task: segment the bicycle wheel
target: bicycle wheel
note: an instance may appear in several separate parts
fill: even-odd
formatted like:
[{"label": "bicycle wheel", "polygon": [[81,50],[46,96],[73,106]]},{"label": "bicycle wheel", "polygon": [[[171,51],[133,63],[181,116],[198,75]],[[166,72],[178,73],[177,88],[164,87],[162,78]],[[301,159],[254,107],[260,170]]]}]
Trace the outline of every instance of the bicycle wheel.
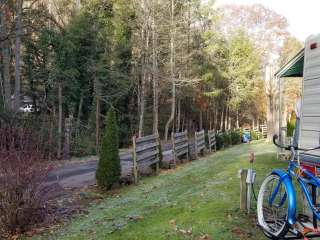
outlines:
[{"label": "bicycle wheel", "polygon": [[270,238],[275,239],[283,237],[288,233],[289,229],[289,223],[287,222],[288,204],[288,196],[286,188],[283,182],[279,183],[280,177],[274,174],[270,174],[264,181],[261,186],[258,197],[257,206],[257,212],[259,225],[263,228],[265,235]]}]

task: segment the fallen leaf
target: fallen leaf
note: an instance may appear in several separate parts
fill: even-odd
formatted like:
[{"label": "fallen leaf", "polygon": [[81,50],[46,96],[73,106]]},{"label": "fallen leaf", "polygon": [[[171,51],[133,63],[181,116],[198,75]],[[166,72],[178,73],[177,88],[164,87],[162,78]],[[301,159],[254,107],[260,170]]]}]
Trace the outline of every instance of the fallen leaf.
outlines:
[{"label": "fallen leaf", "polygon": [[200,240],[210,240],[211,239],[209,235],[207,234],[203,234],[205,235],[200,236]]},{"label": "fallen leaf", "polygon": [[145,218],[142,216],[138,215],[134,215],[132,216],[128,216],[128,220],[130,220],[137,221],[142,220]]},{"label": "fallen leaf", "polygon": [[171,220],[168,222],[172,225],[176,225],[176,220]]}]

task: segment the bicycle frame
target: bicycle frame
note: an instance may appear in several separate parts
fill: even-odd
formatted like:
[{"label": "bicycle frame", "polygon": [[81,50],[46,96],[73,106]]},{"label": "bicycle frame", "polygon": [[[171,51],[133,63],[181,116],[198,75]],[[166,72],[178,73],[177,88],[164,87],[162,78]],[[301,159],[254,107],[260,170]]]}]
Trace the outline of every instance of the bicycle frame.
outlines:
[{"label": "bicycle frame", "polygon": [[[314,215],[314,226],[317,219],[320,220],[320,213],[317,208],[316,203],[315,192],[317,192],[313,189],[311,195],[308,189],[307,185],[311,185],[313,188],[320,188],[320,180],[310,172],[300,166],[292,160],[290,160],[287,172],[278,169],[273,171],[273,173],[279,175],[280,179],[278,184],[275,188],[269,200],[269,204],[272,205],[274,201],[282,183],[286,186],[287,192],[282,198],[278,205],[279,207],[284,204],[287,197],[288,197],[288,221],[292,226],[296,221],[296,196],[294,187],[292,183],[292,178],[295,178],[299,184],[300,188],[302,189],[303,193],[307,200],[309,207],[312,211]],[[299,174],[297,174],[295,170],[298,170]]]}]

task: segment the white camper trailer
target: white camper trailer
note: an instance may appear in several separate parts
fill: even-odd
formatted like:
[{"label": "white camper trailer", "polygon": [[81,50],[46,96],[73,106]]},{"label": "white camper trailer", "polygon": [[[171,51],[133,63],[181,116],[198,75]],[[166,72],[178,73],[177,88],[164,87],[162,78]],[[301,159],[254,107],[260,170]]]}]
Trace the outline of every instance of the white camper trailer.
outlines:
[{"label": "white camper trailer", "polygon": [[[319,238],[320,228],[320,195],[319,193],[320,185],[320,91],[320,34],[311,36],[306,40],[305,47],[287,64],[279,70],[276,74],[279,86],[279,132],[282,142],[279,144],[275,135],[273,141],[280,149],[291,150],[291,155],[287,171],[280,169],[274,169],[271,174],[267,176],[261,185],[257,201],[257,208],[258,224],[266,235],[271,239],[302,239]],[[283,107],[284,98],[283,93],[284,82],[286,77],[300,77],[299,82],[302,86],[301,93],[301,99],[298,100],[297,118],[300,122],[297,133],[300,135],[298,141],[299,148],[297,148],[295,143],[286,144],[283,141],[286,137],[284,129],[286,122],[283,121],[285,115],[288,110]],[[297,180],[298,184],[294,185],[293,180]],[[303,201],[301,206],[299,199]],[[300,89],[297,83],[296,87]],[[299,152],[296,156],[296,150]],[[296,160],[298,156],[298,164]],[[300,189],[299,193],[296,189]]]},{"label": "white camper trailer", "polygon": [[[283,130],[285,122],[280,118],[284,115],[281,108],[283,99],[281,95],[283,84],[281,78],[288,77],[303,77],[302,84],[301,110],[300,121],[299,148],[313,148],[320,145],[320,34],[316,35],[313,35],[308,38],[305,43],[305,48],[300,51],[292,60],[278,71],[276,75],[279,81],[279,93],[280,91],[279,104],[279,133],[283,140],[284,138],[282,129]],[[320,150],[315,150],[307,153],[300,154],[300,161],[309,164],[316,165],[320,165]]]},{"label": "white camper trailer", "polygon": [[[303,81],[301,117],[300,137],[299,146],[303,148],[312,148],[316,147],[320,145],[320,35],[316,35],[308,38],[306,42],[304,53]],[[313,164],[320,164],[320,150],[315,150],[304,154],[300,154],[300,160],[306,162]]]}]

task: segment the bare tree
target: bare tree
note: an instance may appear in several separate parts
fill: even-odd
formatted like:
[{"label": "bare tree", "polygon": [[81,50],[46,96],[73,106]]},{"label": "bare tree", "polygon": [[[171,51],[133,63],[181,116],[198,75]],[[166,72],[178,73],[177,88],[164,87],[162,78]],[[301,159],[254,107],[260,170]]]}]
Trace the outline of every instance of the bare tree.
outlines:
[{"label": "bare tree", "polygon": [[153,0],[152,3],[152,61],[153,81],[153,132],[154,134],[158,134],[159,117],[159,112],[158,114],[159,108],[159,79],[158,62],[157,58],[158,58],[157,54],[158,44],[158,39],[156,29],[157,29],[156,18],[155,16],[156,12],[155,0]]},{"label": "bare tree", "polygon": [[62,155],[62,132],[63,116],[63,112],[62,105],[63,101],[62,90],[62,84],[59,80],[58,87],[58,135],[57,158],[60,159],[61,159]]},{"label": "bare tree", "polygon": [[15,99],[14,97],[15,103],[15,109],[18,109],[20,106],[21,83],[21,45],[22,25],[22,14],[23,0],[17,0],[16,3],[16,12],[17,10],[16,19],[16,24],[15,29],[16,33],[15,50],[15,95],[14,93]]},{"label": "bare tree", "polygon": [[270,65],[266,69],[266,80],[265,84],[267,99],[267,116],[268,136],[268,140],[271,141],[274,134],[276,133],[277,121],[276,117],[277,103],[276,99],[277,99],[279,95],[277,89],[277,84],[276,80],[273,75],[273,69]]},{"label": "bare tree", "polygon": [[142,42],[146,44],[142,54],[143,54],[142,58],[141,59],[141,73],[140,92],[140,99],[139,104],[140,102],[139,111],[139,129],[138,134],[140,138],[143,134],[144,121],[145,113],[145,105],[146,85],[146,81],[148,73],[147,70],[148,61],[147,56],[147,52],[149,48],[149,32],[148,28],[146,28],[141,30],[141,36]]},{"label": "bare tree", "polygon": [[148,5],[148,1],[144,0],[141,0],[136,3],[139,8],[140,12],[138,10],[137,25],[140,29],[139,43],[138,44],[140,48],[140,76],[138,98],[139,119],[138,132],[139,137],[143,136],[144,124],[145,113],[146,97],[146,83],[149,73],[148,69],[149,63],[149,48],[150,36],[149,21],[150,9]]},{"label": "bare tree", "polygon": [[172,90],[171,110],[171,113],[165,127],[165,138],[166,142],[168,140],[169,128],[173,121],[175,116],[176,97],[176,93],[175,72],[175,36],[176,32],[175,25],[175,17],[174,19],[175,13],[175,0],[171,0],[171,9],[170,13],[171,17],[171,21],[170,40],[170,78],[172,87],[171,92]]},{"label": "bare tree", "polygon": [[101,88],[99,81],[95,78],[94,80],[95,86],[94,85],[95,91],[96,108],[95,113],[95,131],[96,129],[95,137],[95,141],[96,151],[97,155],[99,153],[100,139],[100,121],[101,103],[101,92],[100,88]]},{"label": "bare tree", "polygon": [[7,6],[4,5],[0,12],[1,22],[1,28],[0,35],[3,40],[1,44],[1,50],[3,69],[3,80],[4,100],[4,104],[6,109],[10,108],[11,91],[10,80],[10,42],[7,35],[8,35],[8,30],[7,23],[8,25],[7,12],[8,11]]}]

